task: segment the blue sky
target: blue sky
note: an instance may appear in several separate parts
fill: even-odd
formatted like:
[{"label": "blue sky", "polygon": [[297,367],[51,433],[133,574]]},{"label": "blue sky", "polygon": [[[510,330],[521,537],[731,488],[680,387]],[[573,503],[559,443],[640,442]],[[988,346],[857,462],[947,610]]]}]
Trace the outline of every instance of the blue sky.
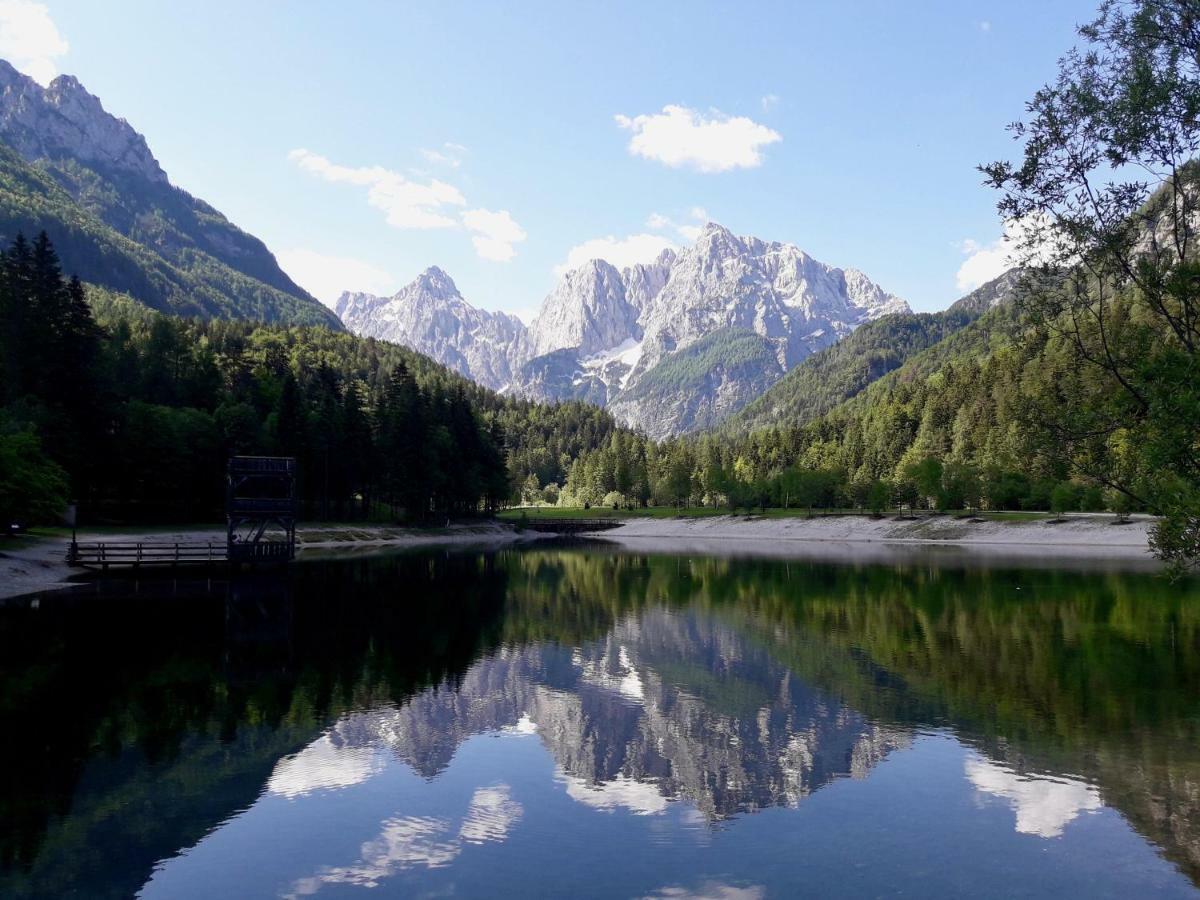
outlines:
[{"label": "blue sky", "polygon": [[432,263],[448,270],[470,303],[530,315],[553,285],[556,270],[603,247],[616,263],[684,243],[706,217],[742,234],[795,243],[825,263],[856,267],[921,310],[941,309],[999,265],[1001,224],[975,165],[1016,151],[1004,129],[1075,40],[1074,27],[1093,16],[1095,2],[1058,2],[566,3],[207,2],[199,4],[78,0],[0,0],[0,55],[42,80],[57,71],[74,74],[113,111],[142,132],[174,183],[205,199],[267,244],[296,279],[328,301],[342,288],[390,293]]}]

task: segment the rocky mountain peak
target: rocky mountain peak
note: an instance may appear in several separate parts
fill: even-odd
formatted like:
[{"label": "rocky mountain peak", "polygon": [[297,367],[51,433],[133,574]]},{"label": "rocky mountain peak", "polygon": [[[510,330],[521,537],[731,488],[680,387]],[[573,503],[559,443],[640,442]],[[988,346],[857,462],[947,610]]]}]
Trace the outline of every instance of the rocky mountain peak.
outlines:
[{"label": "rocky mountain peak", "polygon": [[493,313],[473,306],[463,298],[452,278],[441,267],[431,266],[389,298],[364,293],[344,292],[339,299],[334,310],[342,321],[354,333],[399,343],[418,351],[490,388],[498,390],[508,386],[514,365],[526,356],[527,331],[520,320],[503,312]]},{"label": "rocky mountain peak", "polygon": [[369,293],[344,291],[337,300],[334,306],[334,313],[344,322],[360,318],[374,308],[387,302],[386,298],[379,297]]},{"label": "rocky mountain peak", "polygon": [[45,89],[4,61],[0,59],[0,136],[27,160],[72,158],[88,164],[96,164],[125,173],[132,173],[157,183],[167,183],[167,177],[150,150],[144,138],[125,121],[106,112],[98,98],[88,92],[74,76],[61,75]]},{"label": "rocky mountain peak", "polygon": [[702,226],[696,241],[697,244],[704,243],[739,241],[731,230],[716,222],[712,221],[708,221]]},{"label": "rocky mountain peak", "polygon": [[418,289],[439,297],[462,297],[453,279],[443,270],[435,265],[426,269],[409,285],[409,289]]},{"label": "rocky mountain peak", "polygon": [[997,306],[1015,299],[1020,288],[1024,273],[1019,267],[1012,267],[996,278],[982,285],[961,298],[949,307],[950,311],[965,312],[974,315],[980,315]]},{"label": "rocky mountain peak", "polygon": [[[390,300],[346,294],[337,306],[343,322],[355,332],[398,341],[426,353],[486,385],[538,400],[584,399],[610,406],[619,419],[660,437],[689,430],[741,408],[808,355],[837,341],[865,321],[909,308],[857,270],[827,266],[791,244],[740,237],[716,222],[707,222],[690,248],[664,250],[652,261],[619,269],[603,259],[592,259],[562,274],[528,330],[514,317],[478,310],[462,299],[449,276],[432,266]],[[701,369],[704,383],[680,388],[680,379]],[[657,370],[680,354],[687,356],[672,372]]]},{"label": "rocky mountain peak", "polygon": [[76,92],[86,98],[86,102],[94,102],[97,108],[101,108],[98,99],[86,91],[82,84],[74,75],[62,74],[53,79],[46,90],[47,94],[53,96],[65,96]]},{"label": "rocky mountain peak", "polygon": [[585,356],[617,345],[628,339],[640,335],[637,310],[629,303],[622,275],[614,266],[604,260],[594,259],[566,273],[545,300],[530,330],[533,356],[572,347]]},{"label": "rocky mountain peak", "polygon": [[738,257],[747,251],[747,245],[727,228],[715,222],[708,222],[702,228],[693,245],[680,252],[681,257],[690,255],[716,261]]}]

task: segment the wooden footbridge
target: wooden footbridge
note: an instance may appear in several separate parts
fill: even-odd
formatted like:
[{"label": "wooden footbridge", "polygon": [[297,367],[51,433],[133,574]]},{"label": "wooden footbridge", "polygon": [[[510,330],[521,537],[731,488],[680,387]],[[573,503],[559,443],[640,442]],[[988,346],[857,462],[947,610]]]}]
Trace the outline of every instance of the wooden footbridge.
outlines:
[{"label": "wooden footbridge", "polygon": [[226,509],[226,536],[224,541],[191,542],[167,541],[113,541],[79,542],[73,539],[68,549],[67,560],[70,565],[105,570],[114,567],[157,567],[210,566],[236,564],[286,563],[295,557],[295,459],[288,457],[239,457],[230,458],[227,466]]}]

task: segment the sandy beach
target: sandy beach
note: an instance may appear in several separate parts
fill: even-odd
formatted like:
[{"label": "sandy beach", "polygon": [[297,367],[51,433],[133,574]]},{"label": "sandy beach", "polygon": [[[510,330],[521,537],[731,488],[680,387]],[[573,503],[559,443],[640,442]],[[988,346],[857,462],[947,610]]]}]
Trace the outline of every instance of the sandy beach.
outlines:
[{"label": "sandy beach", "polygon": [[964,559],[1047,567],[1136,569],[1150,571],[1160,568],[1148,547],[1148,533],[1154,519],[1140,516],[1119,524],[1112,515],[1074,515],[1062,520],[1002,521],[935,516],[909,519],[849,515],[807,518],[769,518],[750,516],[660,519],[632,519],[615,528],[593,533],[593,537],[616,543],[632,551],[764,556],[839,560],[869,563],[924,560],[942,562]]}]

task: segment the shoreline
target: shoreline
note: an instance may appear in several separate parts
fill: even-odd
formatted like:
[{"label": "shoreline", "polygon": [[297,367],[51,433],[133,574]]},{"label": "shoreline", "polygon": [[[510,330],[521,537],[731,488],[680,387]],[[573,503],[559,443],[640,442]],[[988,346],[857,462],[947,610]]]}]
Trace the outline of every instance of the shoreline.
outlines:
[{"label": "shoreline", "polygon": [[1049,567],[1159,571],[1163,566],[1151,553],[1147,538],[1153,519],[1140,518],[1117,524],[1111,515],[1074,515],[1063,520],[1011,521],[957,519],[942,515],[911,519],[849,515],[808,518],[770,518],[750,516],[721,516],[665,519],[633,518],[614,528],[586,533],[589,538],[606,541],[634,551],[815,559],[864,563],[980,561]]},{"label": "shoreline", "polygon": [[[297,525],[297,559],[360,548],[365,552],[396,548],[456,545],[500,546],[536,540],[546,536],[519,532],[513,527],[499,522],[484,522],[433,529],[404,528],[396,526],[365,526],[353,524]],[[30,594],[69,588],[84,583],[86,570],[68,566],[65,559],[71,538],[64,536],[34,536],[0,540],[0,600]],[[178,529],[111,531],[96,532],[83,529],[78,532],[79,541],[164,542],[199,542],[207,540],[225,541],[224,525]]]},{"label": "shoreline", "polygon": [[[1147,536],[1153,520],[1141,518],[1117,525],[1110,515],[1075,515],[1061,521],[984,521],[935,516],[918,519],[899,519],[849,515],[808,518],[775,518],[723,515],[698,518],[630,518],[613,528],[578,535],[635,552],[749,556],[871,563],[919,562],[944,563],[978,562],[1053,567],[1160,571],[1162,566],[1149,551]],[[518,530],[512,523],[483,522],[428,529],[342,524],[303,525],[297,528],[297,557],[437,546],[502,546],[556,539],[554,534]],[[79,585],[84,570],[69,567],[65,560],[69,537],[21,537],[0,542],[0,599]],[[171,530],[104,532],[80,531],[79,540],[174,541],[186,542],[225,538],[223,526]]]}]

